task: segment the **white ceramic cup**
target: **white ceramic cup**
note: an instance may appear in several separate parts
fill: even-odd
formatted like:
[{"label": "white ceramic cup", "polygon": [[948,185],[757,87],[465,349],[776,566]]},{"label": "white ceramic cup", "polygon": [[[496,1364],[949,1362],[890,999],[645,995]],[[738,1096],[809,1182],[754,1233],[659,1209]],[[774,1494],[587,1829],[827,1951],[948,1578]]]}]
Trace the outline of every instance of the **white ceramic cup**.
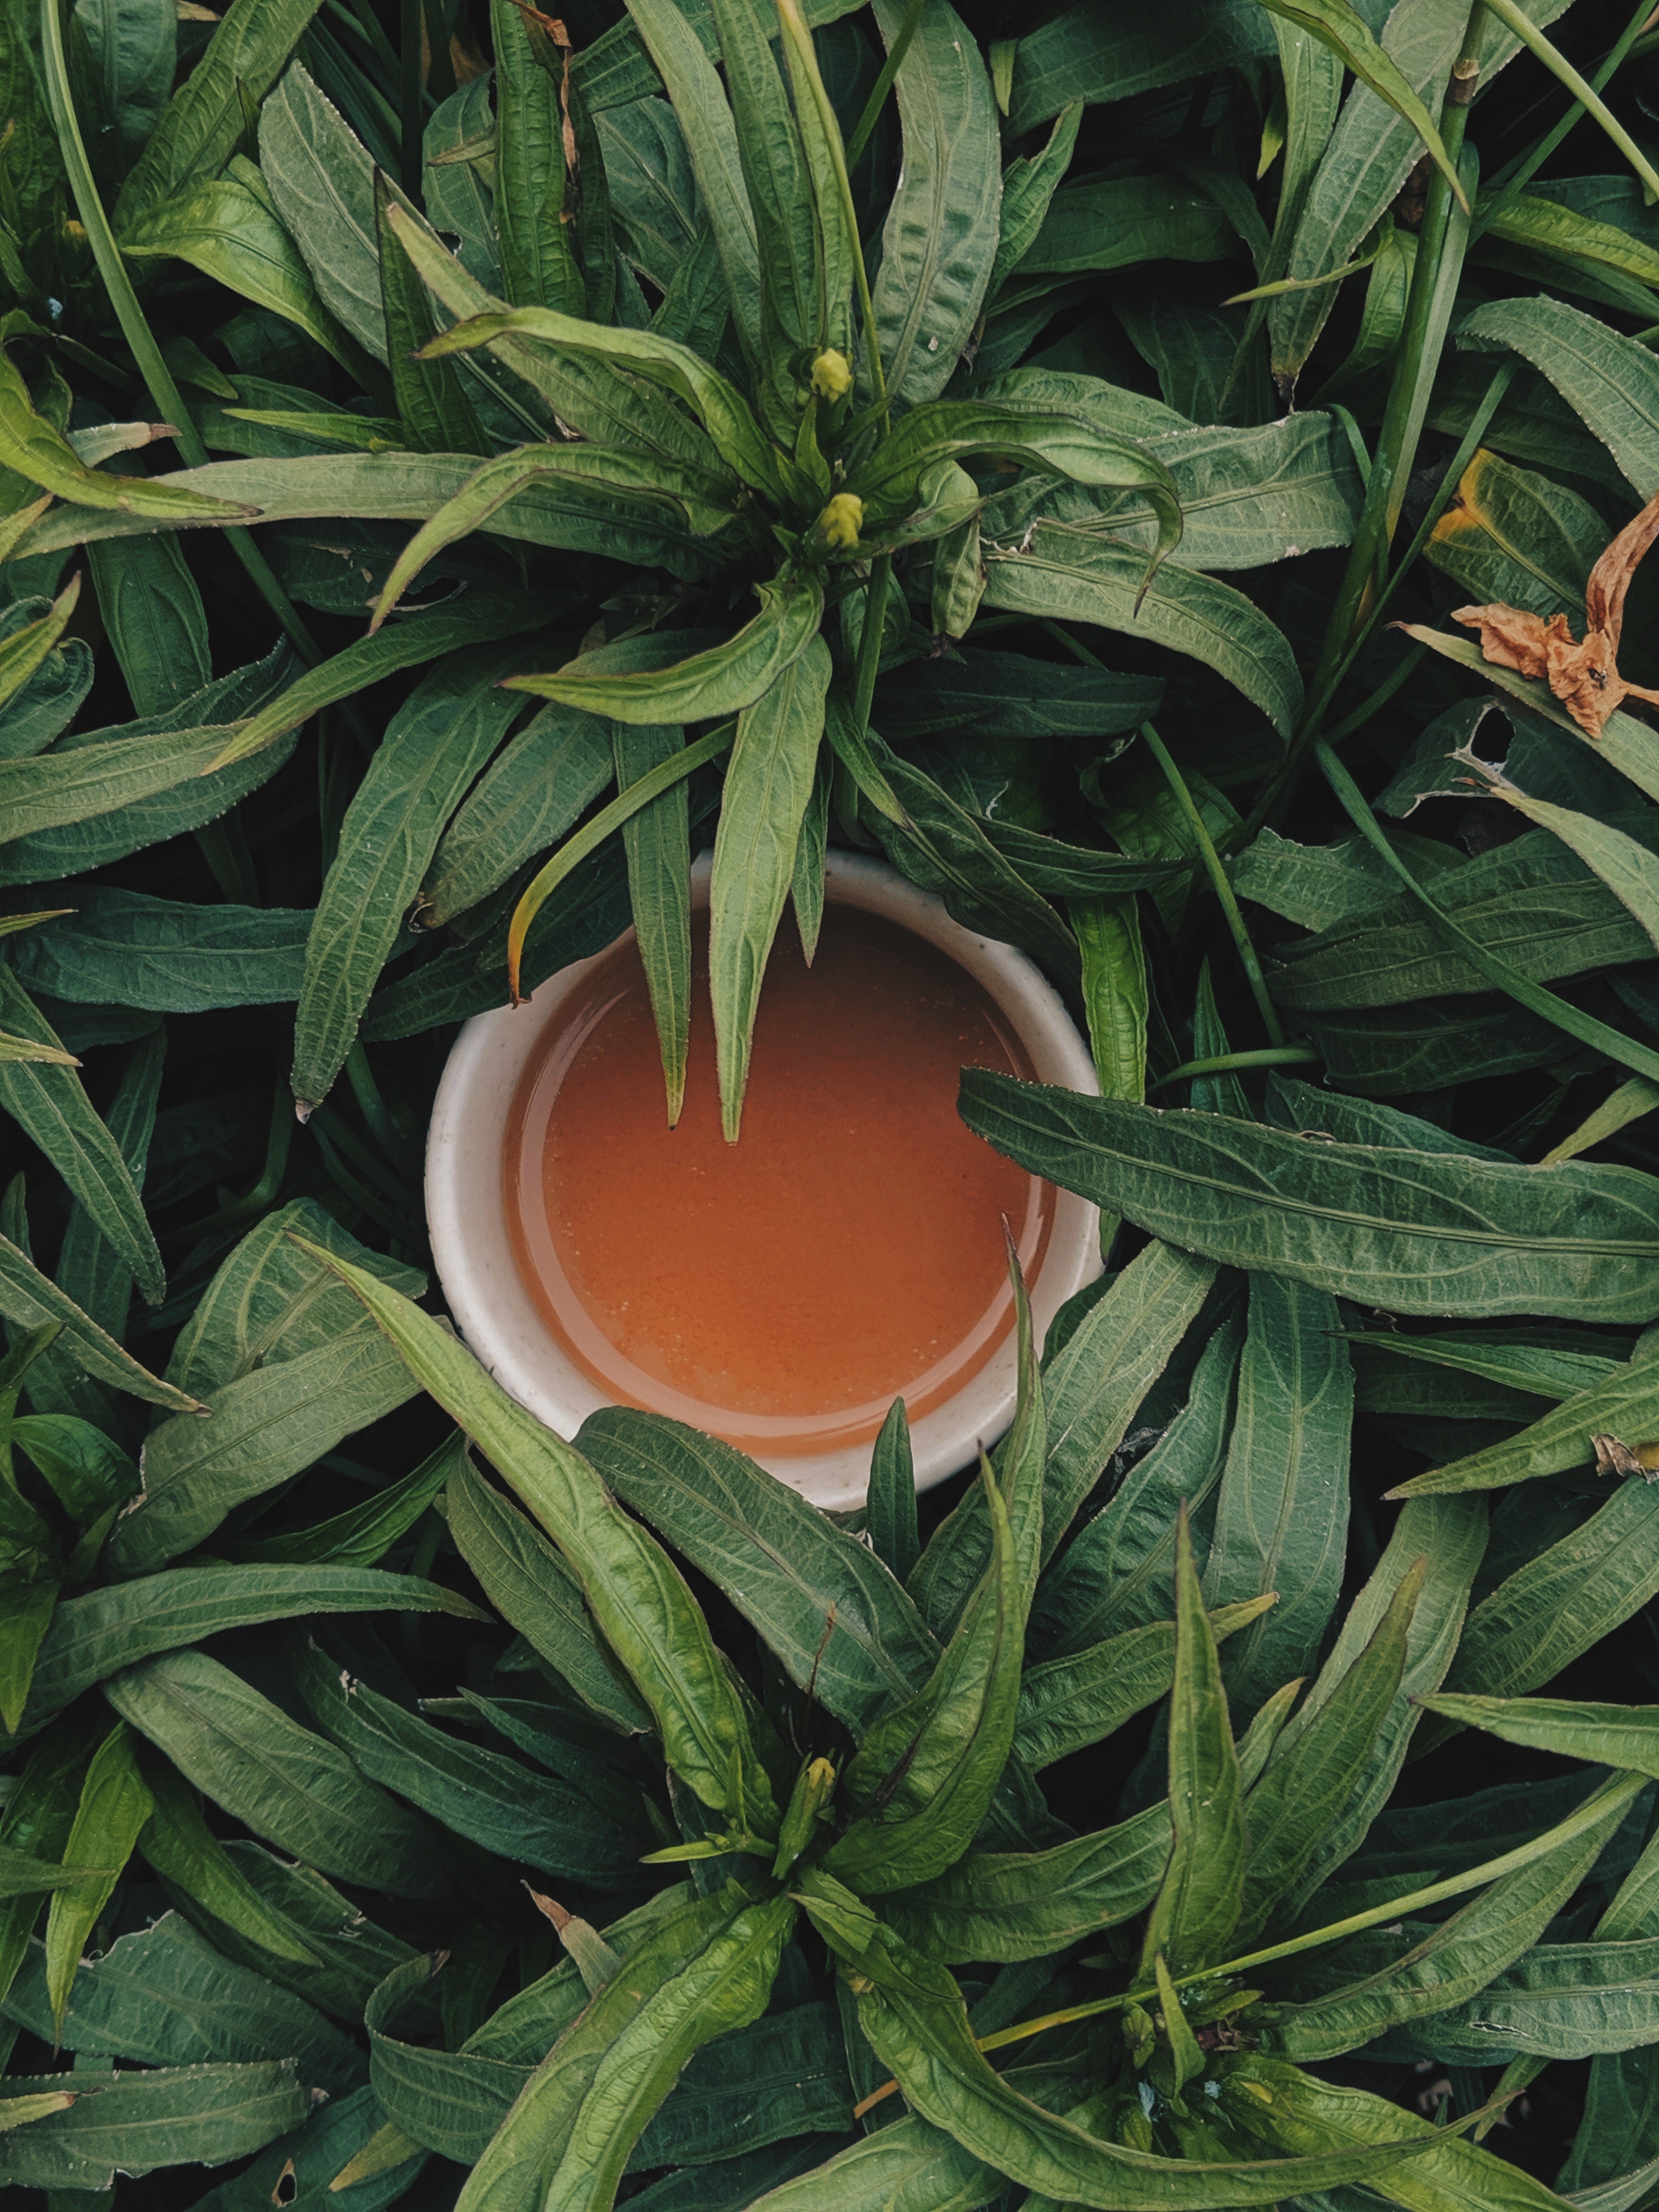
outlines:
[{"label": "white ceramic cup", "polygon": [[[556,1433],[572,1438],[587,1414],[612,1401],[553,1338],[521,1279],[505,1220],[503,1159],[509,1111],[521,1075],[569,994],[580,989],[594,962],[587,959],[556,972],[519,1009],[501,1008],[469,1020],[454,1043],[437,1092],[426,1151],[425,1194],[432,1247],[448,1307],[466,1343],[498,1382]],[[1091,1055],[1058,995],[1029,959],[1008,945],[976,935],[951,918],[942,902],[878,860],[833,849],[825,856],[826,900],[884,916],[945,951],[982,987],[1018,1037],[1039,1081],[1094,1095],[1098,1090]],[[1014,1413],[1016,1352],[1012,1337],[954,1395],[915,1421],[911,1433],[917,1487],[924,1488],[961,1469],[1004,1434]],[[1039,1341],[1062,1303],[1101,1273],[1098,1210],[1075,1194],[1057,1191],[1051,1231],[1029,1292]],[[844,1510],[861,1503],[868,1483],[870,1448],[865,1445],[757,1458],[822,1509]],[[693,903],[707,906],[708,858],[693,871]]]}]

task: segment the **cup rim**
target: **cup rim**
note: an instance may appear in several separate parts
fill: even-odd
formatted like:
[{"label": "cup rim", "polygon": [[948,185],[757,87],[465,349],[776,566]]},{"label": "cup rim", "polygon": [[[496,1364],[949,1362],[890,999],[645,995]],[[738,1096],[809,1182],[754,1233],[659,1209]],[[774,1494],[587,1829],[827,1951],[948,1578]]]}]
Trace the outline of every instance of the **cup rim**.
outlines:
[{"label": "cup rim", "polygon": [[[425,1201],[434,1264],[450,1311],[464,1340],[497,1382],[555,1433],[571,1440],[587,1414],[614,1401],[567,1356],[544,1325],[520,1277],[508,1240],[500,1164],[508,1112],[520,1077],[556,1011],[631,927],[597,954],[555,971],[518,1009],[503,1006],[469,1019],[452,1046],[437,1091],[425,1152]],[[1098,1095],[1093,1059],[1059,995],[1024,953],[957,922],[939,896],[915,884],[884,861],[832,848],[825,855],[825,900],[886,916],[947,953],[984,988],[1021,1040],[1038,1081]],[[913,1423],[910,1440],[919,1492],[958,1471],[1005,1434],[1016,1407],[1016,1349],[1012,1338],[954,1395]],[[1049,1237],[1029,1291],[1038,1343],[1061,1304],[1102,1273],[1098,1208],[1058,1188]],[[840,1511],[861,1504],[867,1487],[871,1447],[866,1443],[807,1453],[750,1455],[817,1505]],[[706,903],[710,859],[706,853],[693,867],[693,906]]]}]

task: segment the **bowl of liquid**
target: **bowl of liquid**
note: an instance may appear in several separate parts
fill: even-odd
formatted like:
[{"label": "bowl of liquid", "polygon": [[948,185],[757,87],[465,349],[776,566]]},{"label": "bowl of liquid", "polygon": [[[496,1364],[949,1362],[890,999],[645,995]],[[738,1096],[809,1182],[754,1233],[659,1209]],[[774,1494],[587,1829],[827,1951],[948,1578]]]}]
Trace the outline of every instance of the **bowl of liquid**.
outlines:
[{"label": "bowl of liquid", "polygon": [[707,975],[708,860],[693,870],[693,1016],[685,1104],[670,1128],[654,1025],[634,933],[548,979],[524,1005],[476,1017],[459,1032],[438,1091],[427,1149],[426,1198],[433,1250],[450,1310],[467,1344],[509,1393],[566,1438],[602,1406],[639,1406],[726,1437],[823,1509],[848,1509],[864,1498],[872,1443],[895,1397],[906,1401],[918,1488],[958,1471],[1005,1432],[1014,1409],[1016,1351],[1003,1223],[1018,1249],[1039,1339],[1062,1303],[1100,1273],[1097,1210],[1008,1161],[967,1129],[955,1111],[958,1072],[969,1064],[1093,1093],[1091,1056],[1058,995],[1022,953],[970,932],[886,864],[832,849],[827,857],[823,927],[810,969],[787,913],[765,973],[739,1141],[721,1137]]}]

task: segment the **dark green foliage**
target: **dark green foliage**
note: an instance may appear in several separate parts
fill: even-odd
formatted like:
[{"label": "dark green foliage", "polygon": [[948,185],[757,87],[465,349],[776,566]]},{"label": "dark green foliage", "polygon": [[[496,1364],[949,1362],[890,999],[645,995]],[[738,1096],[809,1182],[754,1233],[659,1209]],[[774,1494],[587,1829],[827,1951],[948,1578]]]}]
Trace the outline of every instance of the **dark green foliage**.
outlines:
[{"label": "dark green foliage", "polygon": [[[1035,11],[945,0],[592,0],[562,23],[509,0],[234,0],[221,20],[160,0],[0,1],[0,2181],[76,2205],[363,2212],[928,2212],[1387,2203],[1442,2212],[1637,2211],[1659,2190],[1658,1500],[1659,738],[1630,703],[1588,738],[1544,682],[1491,662],[1449,616],[1468,599],[1582,628],[1596,556],[1659,484],[1652,33],[1626,0],[1100,0]],[[985,1462],[919,1511],[902,1401],[879,1431],[862,1512],[830,1520],[730,1445],[643,1412],[600,1412],[567,1444],[507,1398],[434,1312],[419,1180],[424,1125],[454,1024],[637,927],[674,1115],[687,1073],[692,856],[712,845],[710,982],[729,1132],[776,929],[816,939],[830,845],[878,852],[969,927],[1027,951],[1089,1030],[1098,1099],[968,1072],[969,1125],[1103,1208],[1108,1272],[1033,1343],[1020,1311],[1019,1410]],[[1638,570],[1618,649],[1627,683],[1656,684],[1653,580]]]}]

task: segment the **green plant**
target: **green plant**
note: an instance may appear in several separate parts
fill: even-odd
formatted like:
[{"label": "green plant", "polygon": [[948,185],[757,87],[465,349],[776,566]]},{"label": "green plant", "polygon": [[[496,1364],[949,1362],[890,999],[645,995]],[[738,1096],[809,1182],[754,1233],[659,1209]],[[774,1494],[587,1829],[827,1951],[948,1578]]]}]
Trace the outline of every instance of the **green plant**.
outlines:
[{"label": "green plant", "polygon": [[[0,4],[0,1093],[18,1169],[0,1208],[0,1717],[14,1746],[0,1817],[0,2175],[18,2187],[245,2212],[258,2203],[767,2212],[1395,2202],[1420,2212],[1638,2212],[1659,2161],[1652,1710],[1659,1228],[1644,1118],[1659,1102],[1659,754],[1632,711],[1580,728],[1547,683],[1490,662],[1452,617],[1466,601],[1617,644],[1620,682],[1650,687],[1651,578],[1591,573],[1659,483],[1645,4],[1090,0],[1038,21],[933,0],[593,6],[569,27],[520,5],[238,0],[218,24],[151,0]],[[721,1101],[734,1134],[765,958],[787,905],[811,944],[830,841],[870,848],[1044,967],[1091,1029],[1100,1100],[968,1076],[970,1126],[1103,1207],[1111,1272],[1024,1353],[1018,1418],[987,1465],[917,1510],[902,1403],[877,1440],[863,1515],[828,1521],[730,1447],[642,1413],[596,1415],[571,1447],[537,1429],[428,1311],[418,1147],[452,1026],[637,926],[674,1114],[685,1085],[690,854],[713,842]]]}]

